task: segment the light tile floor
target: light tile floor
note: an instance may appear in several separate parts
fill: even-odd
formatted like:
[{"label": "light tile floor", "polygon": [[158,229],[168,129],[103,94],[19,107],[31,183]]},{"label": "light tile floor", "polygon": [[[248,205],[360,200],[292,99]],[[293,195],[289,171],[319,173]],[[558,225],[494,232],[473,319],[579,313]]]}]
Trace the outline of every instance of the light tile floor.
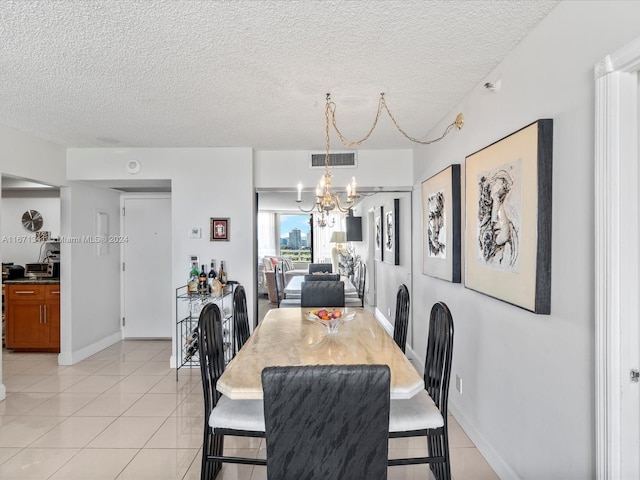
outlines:
[{"label": "light tile floor", "polygon": [[[170,341],[122,341],[73,366],[57,366],[57,354],[3,352],[3,381],[7,389],[7,398],[0,403],[0,478],[4,480],[113,480],[157,480],[199,480],[203,421],[202,414],[203,405],[199,369],[180,369],[177,383],[175,371],[169,368]],[[498,478],[453,418],[449,416],[452,473],[455,480],[494,480]],[[222,480],[266,480],[266,467],[240,466],[226,464],[218,478]],[[228,437],[225,443],[226,453],[265,456],[264,440]],[[389,480],[431,478],[426,465],[389,468]],[[427,447],[424,439],[395,439],[390,441],[390,455],[405,455],[410,450]]]}]

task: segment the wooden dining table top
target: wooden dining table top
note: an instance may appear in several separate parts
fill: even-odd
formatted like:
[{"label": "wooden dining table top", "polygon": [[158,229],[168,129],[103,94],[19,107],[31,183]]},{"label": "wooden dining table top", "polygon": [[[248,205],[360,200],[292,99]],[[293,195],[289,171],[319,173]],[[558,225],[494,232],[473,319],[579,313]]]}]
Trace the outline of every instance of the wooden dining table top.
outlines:
[{"label": "wooden dining table top", "polygon": [[424,388],[424,381],[404,354],[370,311],[362,308],[348,308],[356,313],[355,318],[344,322],[335,334],[329,335],[325,326],[307,319],[309,308],[282,308],[270,310],[235,357],[227,366],[217,383],[217,390],[231,399],[262,399],[261,371],[268,366],[284,366],[330,364],[387,364],[391,369],[391,399],[409,399]]}]

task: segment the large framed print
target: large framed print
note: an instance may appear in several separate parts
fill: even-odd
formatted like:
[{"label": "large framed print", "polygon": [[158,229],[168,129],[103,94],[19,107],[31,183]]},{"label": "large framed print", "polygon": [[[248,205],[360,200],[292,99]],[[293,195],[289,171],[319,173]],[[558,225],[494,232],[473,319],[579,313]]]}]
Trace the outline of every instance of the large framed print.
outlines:
[{"label": "large framed print", "polygon": [[469,288],[539,314],[550,314],[551,274],[551,232],[553,119],[541,119],[523,128],[467,157],[465,162],[466,246],[465,286]]},{"label": "large framed print", "polygon": [[384,257],[383,238],[383,228],[384,208],[381,206],[375,214],[374,219],[375,224],[374,226],[375,230],[374,247],[374,260],[379,261],[383,261]]},{"label": "large framed print", "polygon": [[446,280],[455,283],[461,283],[461,189],[460,164],[455,164],[450,166],[423,182],[421,187],[422,209],[422,240],[423,274]]},{"label": "large framed print", "polygon": [[400,220],[399,215],[399,199],[394,199],[391,203],[386,205],[383,218],[384,236],[384,261],[393,265],[400,265],[399,242],[399,224]]}]

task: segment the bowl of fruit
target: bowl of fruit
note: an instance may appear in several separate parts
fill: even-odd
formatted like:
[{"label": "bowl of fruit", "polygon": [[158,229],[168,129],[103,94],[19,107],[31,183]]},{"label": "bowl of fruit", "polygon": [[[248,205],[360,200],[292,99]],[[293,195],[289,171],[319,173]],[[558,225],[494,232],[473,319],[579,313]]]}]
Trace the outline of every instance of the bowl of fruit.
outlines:
[{"label": "bowl of fruit", "polygon": [[307,319],[323,325],[325,326],[329,334],[336,334],[339,326],[344,322],[355,318],[356,312],[345,308],[319,308],[317,309],[313,309],[308,312],[306,316]]}]

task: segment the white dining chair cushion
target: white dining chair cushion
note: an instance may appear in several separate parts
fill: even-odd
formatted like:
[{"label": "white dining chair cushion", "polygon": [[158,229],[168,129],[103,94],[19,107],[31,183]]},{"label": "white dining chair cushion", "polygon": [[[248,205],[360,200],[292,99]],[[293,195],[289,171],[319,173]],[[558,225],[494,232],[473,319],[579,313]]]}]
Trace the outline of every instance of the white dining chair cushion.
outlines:
[{"label": "white dining chair cushion", "polygon": [[390,410],[389,429],[390,432],[398,432],[418,430],[438,428],[444,426],[444,420],[439,410],[425,389],[420,392],[409,399],[395,399],[391,400]]},{"label": "white dining chair cushion", "polygon": [[361,307],[362,305],[362,300],[358,297],[349,297],[345,295],[345,305],[348,306],[354,306]]},{"label": "white dining chair cushion", "polygon": [[249,431],[264,432],[265,428],[264,409],[262,400],[232,400],[223,395],[221,396],[209,417],[209,426],[213,428],[220,428]]},{"label": "white dining chair cushion", "polygon": [[280,308],[289,308],[293,307],[298,308],[300,307],[300,299],[294,299],[296,298],[290,299],[289,298],[281,300],[280,304]]}]

